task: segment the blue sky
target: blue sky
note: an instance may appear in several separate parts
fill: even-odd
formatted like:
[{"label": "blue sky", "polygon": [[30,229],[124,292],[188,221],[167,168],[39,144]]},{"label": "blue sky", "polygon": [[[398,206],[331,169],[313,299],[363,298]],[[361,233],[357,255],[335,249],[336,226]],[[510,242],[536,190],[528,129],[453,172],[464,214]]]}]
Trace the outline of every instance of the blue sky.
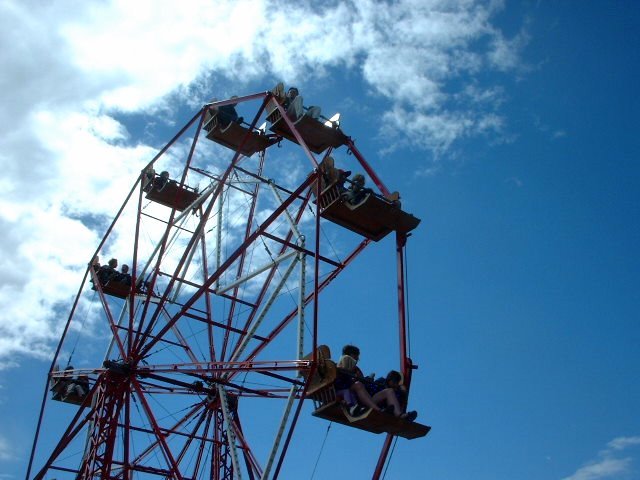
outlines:
[{"label": "blue sky", "polygon": [[[166,4],[164,14],[143,4],[136,10],[118,2],[74,8],[18,2],[2,3],[2,44],[15,46],[0,54],[4,72],[0,165],[7,174],[0,182],[1,264],[7,275],[0,283],[0,296],[5,306],[0,323],[0,480],[23,478],[47,371],[61,322],[81,281],[82,271],[102,234],[102,223],[78,221],[90,214],[111,218],[142,167],[205,100],[266,90],[279,78],[299,86],[308,103],[320,104],[326,113],[342,112],[342,126],[390,188],[402,192],[404,208],[423,220],[408,242],[411,354],[417,365],[410,404],[434,430],[425,439],[397,442],[385,478],[583,480],[640,478],[640,361],[638,225],[640,176],[636,86],[640,12],[637,2],[480,2],[458,1],[327,3],[324,7],[253,2],[237,6],[195,1],[186,12]],[[382,373],[398,361],[393,336],[393,241],[386,239],[367,250],[328,292],[320,327],[334,351],[349,341],[361,345],[364,370]],[[383,438],[332,425],[314,478],[326,476],[339,461],[350,478],[370,478]],[[306,404],[283,478],[310,478],[327,429]],[[340,150],[335,158],[351,162]]]}]

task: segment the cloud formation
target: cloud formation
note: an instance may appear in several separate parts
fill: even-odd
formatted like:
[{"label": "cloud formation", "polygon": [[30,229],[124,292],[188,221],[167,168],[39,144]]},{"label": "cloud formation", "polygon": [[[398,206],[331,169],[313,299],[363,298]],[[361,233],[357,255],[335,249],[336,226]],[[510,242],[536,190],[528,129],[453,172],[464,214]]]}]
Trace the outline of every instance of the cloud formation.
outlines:
[{"label": "cloud formation", "polygon": [[11,449],[9,441],[4,437],[0,435],[0,461],[8,461],[14,459],[14,453]]},{"label": "cloud formation", "polygon": [[568,477],[563,478],[562,480],[597,480],[611,478],[627,478],[623,476],[632,472],[633,458],[630,456],[620,457],[621,452],[635,446],[640,445],[640,436],[634,436],[632,437],[618,437],[609,442],[606,447],[598,453],[597,458],[578,469],[575,473]]},{"label": "cloud formation", "polygon": [[499,110],[504,96],[499,86],[480,81],[482,71],[505,72],[517,69],[526,34],[507,39],[491,22],[503,3],[468,0],[333,1],[321,6],[303,2],[256,0],[210,2],[201,0],[180,3],[116,0],[69,5],[58,2],[12,1],[0,3],[0,42],[11,47],[0,50],[4,73],[0,78],[2,100],[0,148],[0,186],[0,266],[5,274],[0,284],[0,299],[5,313],[0,321],[0,368],[15,365],[16,355],[50,356],[52,341],[58,336],[79,279],[102,231],[142,168],[165,139],[134,139],[120,120],[123,114],[163,112],[168,119],[179,104],[199,105],[210,96],[216,78],[237,84],[278,78],[303,85],[305,80],[321,78],[336,67],[355,74],[376,100],[387,106],[380,117],[383,133],[395,139],[395,145],[429,150],[438,156],[466,136],[500,132],[505,121]]}]

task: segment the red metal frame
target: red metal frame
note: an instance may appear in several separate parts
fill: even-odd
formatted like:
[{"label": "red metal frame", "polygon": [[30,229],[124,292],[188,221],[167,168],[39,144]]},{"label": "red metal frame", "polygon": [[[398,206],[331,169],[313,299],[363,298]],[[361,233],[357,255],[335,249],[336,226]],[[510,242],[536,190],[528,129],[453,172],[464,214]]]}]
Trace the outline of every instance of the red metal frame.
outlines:
[{"label": "red metal frame", "polygon": [[[118,351],[117,360],[99,367],[76,372],[94,376],[92,390],[34,478],[43,479],[48,471],[70,472],[82,479],[129,479],[135,471],[170,478],[195,478],[208,470],[212,479],[228,479],[234,476],[234,467],[225,430],[232,427],[246,474],[250,479],[262,477],[262,468],[241,427],[237,404],[242,397],[285,398],[288,388],[295,387],[297,400],[277,456],[272,479],[279,475],[301,411],[309,379],[315,371],[319,329],[319,295],[372,241],[364,239],[340,262],[321,253],[320,222],[320,202],[315,202],[314,244],[310,249],[293,243],[291,230],[282,237],[270,230],[289,208],[295,209],[294,222],[299,223],[311,203],[311,185],[322,181],[317,170],[318,162],[280,104],[275,104],[311,164],[313,171],[294,191],[282,190],[287,196],[259,225],[255,226],[260,183],[252,190],[239,189],[252,198],[242,240],[218,268],[211,268],[204,239],[207,224],[235,169],[261,181],[265,158],[262,151],[256,173],[243,170],[239,165],[244,159],[238,152],[234,154],[210,197],[197,207],[200,220],[193,230],[186,230],[175,223],[179,215],[174,208],[165,221],[143,212],[143,193],[139,177],[94,254],[100,252],[137,188],[137,214],[133,243],[133,285],[138,280],[139,244],[143,217],[166,223],[157,256],[151,268],[150,287],[142,300],[133,286],[128,297],[126,326],[118,324],[112,311],[113,304],[101,287],[90,264],[74,303],[50,369],[52,375],[87,279],[90,274]],[[237,278],[242,275],[252,247],[261,237],[278,244],[277,256],[289,251],[298,251],[314,258],[313,289],[303,298],[303,305],[312,307],[312,358],[308,360],[260,360],[260,354],[281,335],[297,314],[297,307],[293,308],[263,334],[253,337],[253,344],[239,361],[230,362],[240,346],[231,339],[246,336],[276,279],[277,266],[273,265],[266,272],[260,288],[251,301],[241,299],[239,286],[219,297],[227,299],[229,307],[222,319],[214,312],[215,284],[230,269]],[[200,171],[192,164],[207,110],[211,107],[262,99],[261,105],[250,125],[252,131],[272,98],[270,91],[205,105],[149,163],[149,168],[195,125],[195,131],[179,184],[185,187],[188,173]],[[397,234],[396,241],[399,345],[401,371],[409,383],[412,366],[407,351],[403,247],[407,236]],[[164,425],[149,400],[162,393],[167,398],[188,396],[198,400],[169,425]],[[200,361],[178,322],[187,320],[204,324],[206,329],[207,356]],[[191,235],[171,274],[161,269],[167,253],[169,235],[175,228]],[[78,470],[59,463],[61,454],[86,428],[89,441]],[[161,345],[179,350],[190,360],[166,364],[146,362]],[[191,250],[199,251],[202,259],[203,281],[196,281],[184,277]],[[382,193],[388,195],[389,191],[350,140],[346,145]],[[215,385],[221,385],[231,392],[231,426],[225,422]],[[260,375],[277,382],[278,386],[257,388],[245,385],[239,376],[248,373]],[[45,389],[26,478],[30,479],[46,405],[47,393]],[[379,478],[387,458],[393,436],[386,437],[372,478]],[[168,300],[177,284],[190,288],[190,293],[178,303]],[[146,438],[147,446],[137,453],[132,450],[133,440]],[[234,323],[240,307],[249,311],[240,326]],[[148,465],[149,457],[161,454],[161,465]],[[224,336],[218,351],[215,346],[219,332]],[[134,423],[134,413],[144,419],[144,423]],[[190,452],[195,459],[187,464],[185,459]],[[302,379],[294,375],[299,371],[306,372]],[[152,298],[159,287],[161,292],[158,298]]]}]

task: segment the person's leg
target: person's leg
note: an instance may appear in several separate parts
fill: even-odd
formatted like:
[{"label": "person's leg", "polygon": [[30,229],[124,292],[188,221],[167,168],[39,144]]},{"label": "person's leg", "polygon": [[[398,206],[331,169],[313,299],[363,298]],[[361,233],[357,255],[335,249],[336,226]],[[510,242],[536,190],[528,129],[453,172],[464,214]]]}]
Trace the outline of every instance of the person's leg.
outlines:
[{"label": "person's leg", "polygon": [[387,388],[377,393],[372,397],[372,401],[377,405],[381,404],[384,401],[388,405],[393,406],[394,416],[398,417],[402,415],[402,408],[399,403],[396,396],[392,388]]},{"label": "person's leg", "polygon": [[284,98],[285,94],[284,89],[284,84],[280,81],[271,91],[276,98],[280,100],[280,99]]},{"label": "person's leg", "polygon": [[321,108],[318,106],[311,106],[307,111],[305,114],[310,117],[314,119],[318,119],[321,113]]},{"label": "person's leg", "polygon": [[343,389],[335,391],[337,396],[342,398],[343,402],[348,406],[353,406],[356,402],[354,397],[352,393],[349,389]]},{"label": "person's leg", "polygon": [[304,114],[303,105],[303,98],[299,95],[295,97],[288,107],[287,112],[290,118],[294,121],[300,118]]},{"label": "person's leg", "polygon": [[351,387],[351,389],[356,395],[360,404],[367,407],[380,412],[380,409],[366,390],[365,386],[360,382],[355,382]]}]

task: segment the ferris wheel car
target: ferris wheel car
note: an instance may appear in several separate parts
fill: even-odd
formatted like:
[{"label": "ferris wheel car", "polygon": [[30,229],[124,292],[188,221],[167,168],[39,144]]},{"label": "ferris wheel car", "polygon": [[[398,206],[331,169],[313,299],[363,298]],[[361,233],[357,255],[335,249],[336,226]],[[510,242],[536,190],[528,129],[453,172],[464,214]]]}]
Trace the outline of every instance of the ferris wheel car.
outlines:
[{"label": "ferris wheel car", "polygon": [[238,123],[232,121],[225,125],[218,121],[218,112],[211,113],[207,112],[205,119],[204,129],[207,133],[206,137],[211,140],[225,147],[238,152],[245,156],[250,157],[255,153],[264,150],[274,143],[274,140],[261,133],[249,129]]},{"label": "ferris wheel car", "polygon": [[[385,433],[409,439],[424,437],[429,433],[431,427],[417,423],[406,418],[396,417],[391,414],[364,408],[363,414],[353,416],[337,393],[334,384],[337,373],[336,363],[327,356],[328,346],[318,347],[316,372],[310,381],[306,396],[313,400],[315,408],[313,416],[355,428],[378,434]],[[309,354],[306,358],[312,358]]]},{"label": "ferris wheel car", "polygon": [[90,390],[89,379],[87,375],[74,376],[71,372],[74,368],[69,366],[62,372],[55,370],[51,374],[51,385],[52,399],[58,401],[65,403],[69,403],[77,405],[82,405]]},{"label": "ferris wheel car", "polygon": [[195,202],[198,198],[198,192],[187,186],[181,186],[174,180],[168,180],[162,188],[157,188],[152,182],[145,198],[170,208],[174,208],[179,211],[183,211]]},{"label": "ferris wheel car", "polygon": [[[117,282],[110,282],[106,284],[101,286],[103,293],[120,298],[127,298],[131,290],[131,287],[132,286]],[[91,289],[96,290],[95,284]]]},{"label": "ferris wheel car", "polygon": [[[309,150],[317,154],[322,153],[330,147],[335,148],[339,147],[347,143],[347,136],[336,126],[329,126],[307,115],[303,115],[292,122]],[[283,119],[279,110],[275,108],[266,119],[272,124],[270,130],[280,136],[299,144],[298,140],[287,124]]]},{"label": "ferris wheel car", "polygon": [[[394,192],[393,198],[386,198],[371,192],[364,193],[358,203],[352,204],[346,195],[343,180],[334,177],[328,184],[322,184],[320,195],[320,215],[328,220],[374,241],[378,241],[393,231],[405,234],[416,228],[420,222],[418,218],[402,210],[399,206],[397,193]],[[318,184],[317,182],[310,187],[313,194],[317,196]]]}]

